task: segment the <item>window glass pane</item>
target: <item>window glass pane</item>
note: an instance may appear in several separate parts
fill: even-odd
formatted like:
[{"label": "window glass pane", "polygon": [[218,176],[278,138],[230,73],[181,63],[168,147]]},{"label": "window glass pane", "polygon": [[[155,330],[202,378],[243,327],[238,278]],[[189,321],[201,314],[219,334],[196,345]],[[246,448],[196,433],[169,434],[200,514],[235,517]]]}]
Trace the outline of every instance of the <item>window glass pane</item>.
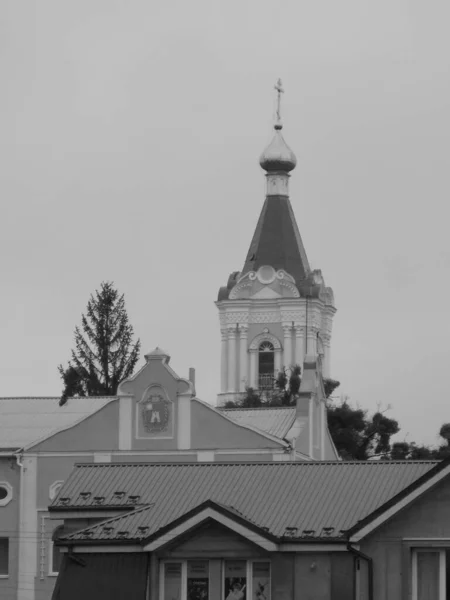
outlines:
[{"label": "window glass pane", "polygon": [[52,546],[52,562],[51,569],[53,573],[57,573],[59,572],[62,559],[63,556],[61,551],[59,547],[54,544]]},{"label": "window glass pane", "polygon": [[450,549],[447,549],[446,552],[446,600],[450,600]]},{"label": "window glass pane", "polygon": [[418,600],[440,600],[439,595],[439,552],[433,552],[417,552],[417,588],[418,592],[417,597]]},{"label": "window glass pane", "polygon": [[247,588],[246,569],[247,566],[246,561],[225,561],[225,582],[224,580],[225,587],[225,600],[246,600],[246,586]]},{"label": "window glass pane", "polygon": [[0,575],[9,575],[9,538],[0,538]]},{"label": "window glass pane", "polygon": [[252,566],[252,588],[253,600],[270,600],[270,563],[266,562],[254,562]]},{"label": "window glass pane", "polygon": [[203,561],[199,560],[197,561],[188,561],[187,566],[187,600],[208,600],[209,592],[209,565],[208,561]]},{"label": "window glass pane", "polygon": [[164,566],[164,600],[181,600],[181,574],[182,572],[181,567],[182,567],[181,563],[166,563]]}]

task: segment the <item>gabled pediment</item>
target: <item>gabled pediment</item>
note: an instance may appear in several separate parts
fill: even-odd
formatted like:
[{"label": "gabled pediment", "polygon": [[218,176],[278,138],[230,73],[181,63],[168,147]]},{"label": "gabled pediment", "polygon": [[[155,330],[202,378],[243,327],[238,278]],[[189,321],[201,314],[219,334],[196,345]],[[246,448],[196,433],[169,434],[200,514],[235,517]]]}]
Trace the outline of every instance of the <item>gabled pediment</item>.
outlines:
[{"label": "gabled pediment", "polygon": [[270,299],[281,298],[282,296],[281,294],[273,289],[269,286],[266,286],[261,289],[249,297],[252,299]]}]

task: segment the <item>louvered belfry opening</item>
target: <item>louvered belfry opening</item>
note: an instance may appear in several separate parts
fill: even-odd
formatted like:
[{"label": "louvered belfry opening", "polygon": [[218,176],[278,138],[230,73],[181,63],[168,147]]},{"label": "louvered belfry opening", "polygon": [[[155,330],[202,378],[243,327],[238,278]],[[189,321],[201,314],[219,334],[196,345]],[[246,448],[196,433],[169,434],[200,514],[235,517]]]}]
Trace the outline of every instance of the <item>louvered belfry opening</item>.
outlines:
[{"label": "louvered belfry opening", "polygon": [[272,343],[268,341],[263,341],[259,347],[259,375],[258,382],[260,390],[266,390],[274,388],[274,347]]}]

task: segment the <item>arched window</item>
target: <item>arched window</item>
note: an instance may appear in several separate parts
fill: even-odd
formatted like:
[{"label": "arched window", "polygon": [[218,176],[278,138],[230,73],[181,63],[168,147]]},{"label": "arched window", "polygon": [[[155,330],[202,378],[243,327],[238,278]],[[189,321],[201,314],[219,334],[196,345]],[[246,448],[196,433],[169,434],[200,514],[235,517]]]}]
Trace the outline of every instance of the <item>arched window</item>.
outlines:
[{"label": "arched window", "polygon": [[274,385],[274,345],[269,341],[263,341],[259,347],[259,375],[258,379],[259,389],[272,389]]}]

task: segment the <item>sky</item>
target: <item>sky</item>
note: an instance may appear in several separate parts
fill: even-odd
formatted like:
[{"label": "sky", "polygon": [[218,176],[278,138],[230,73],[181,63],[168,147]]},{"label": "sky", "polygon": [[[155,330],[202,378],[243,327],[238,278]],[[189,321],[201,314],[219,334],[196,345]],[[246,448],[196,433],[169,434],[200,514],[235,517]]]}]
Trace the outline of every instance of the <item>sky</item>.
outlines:
[{"label": "sky", "polygon": [[0,5],[0,274],[0,396],[58,396],[63,388],[56,367],[69,359],[74,333],[91,293],[108,279],[125,295],[128,314],[145,353],[160,345],[171,355],[171,365],[181,377],[195,366],[197,396],[214,404],[220,383],[220,330],[215,299],[231,272],[241,270],[264,199],[265,178],[257,160],[272,136],[276,79],[282,78],[285,91],[282,100],[283,134],[299,161],[290,181],[291,200],[312,269],[321,269],[327,285],[333,288],[338,311],[333,324],[331,373],[350,402],[372,412],[380,408],[401,424],[399,439],[436,445],[440,424],[450,421],[448,392],[450,265],[449,209],[450,143],[450,4],[445,0],[320,0],[226,0],[154,0],[3,0]]}]

